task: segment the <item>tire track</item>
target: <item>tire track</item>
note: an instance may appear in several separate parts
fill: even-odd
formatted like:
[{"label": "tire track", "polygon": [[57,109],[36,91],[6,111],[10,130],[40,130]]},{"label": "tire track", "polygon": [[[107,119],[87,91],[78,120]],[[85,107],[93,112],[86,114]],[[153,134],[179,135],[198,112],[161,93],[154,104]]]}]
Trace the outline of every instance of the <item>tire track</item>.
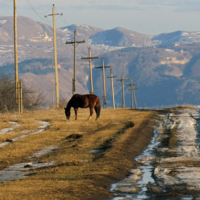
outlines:
[{"label": "tire track", "polygon": [[[35,130],[31,133],[24,135],[18,136],[14,138],[7,140],[4,142],[0,144],[0,148],[1,148],[11,143],[19,140],[30,136],[40,132],[43,132],[50,124],[49,122],[43,121],[37,121],[42,124],[41,127],[40,125],[38,130]],[[7,128],[6,131],[7,134],[9,131],[9,134],[11,130],[14,130],[14,127],[10,127],[12,128]],[[16,123],[15,126],[15,128],[18,124],[15,122]],[[3,130],[5,131],[4,129],[0,130],[3,131]]]}]

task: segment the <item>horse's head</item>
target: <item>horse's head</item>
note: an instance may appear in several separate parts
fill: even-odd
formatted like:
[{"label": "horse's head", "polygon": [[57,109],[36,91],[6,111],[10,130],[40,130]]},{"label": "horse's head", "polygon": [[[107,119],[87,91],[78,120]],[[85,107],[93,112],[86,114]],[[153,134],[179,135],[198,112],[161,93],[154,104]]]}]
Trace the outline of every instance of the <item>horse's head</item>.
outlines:
[{"label": "horse's head", "polygon": [[65,114],[67,119],[69,120],[70,118],[70,110],[67,110],[67,108],[63,108],[65,109]]}]

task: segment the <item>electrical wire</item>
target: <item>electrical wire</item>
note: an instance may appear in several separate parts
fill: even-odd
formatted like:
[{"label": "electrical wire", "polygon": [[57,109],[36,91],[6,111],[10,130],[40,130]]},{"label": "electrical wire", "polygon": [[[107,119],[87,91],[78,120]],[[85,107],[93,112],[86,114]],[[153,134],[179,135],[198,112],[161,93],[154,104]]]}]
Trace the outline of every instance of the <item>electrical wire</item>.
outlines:
[{"label": "electrical wire", "polygon": [[43,19],[37,11],[36,11],[32,5],[29,0],[26,0],[26,1],[29,6],[33,11],[41,20],[42,21],[49,22],[45,20],[44,21],[44,17]]},{"label": "electrical wire", "polygon": [[[33,25],[35,24],[31,24],[24,20],[22,16],[19,14],[18,9],[17,11],[17,16],[21,17],[22,21],[26,23],[26,24]],[[13,6],[14,5],[13,1],[9,0],[11,1],[6,0],[2,0],[9,3]],[[22,24],[24,25],[23,22]]]},{"label": "electrical wire", "polygon": [[11,0],[3,0],[3,1],[8,3],[12,3]]},{"label": "electrical wire", "polygon": [[2,0],[9,3],[11,3],[11,0]]},{"label": "electrical wire", "polygon": [[[62,22],[66,25],[64,26],[69,26],[69,24],[65,18],[63,14],[62,13],[61,18]],[[55,8],[56,12],[59,12],[56,10]]]},{"label": "electrical wire", "polygon": [[61,16],[61,18],[64,23],[65,24],[67,25],[65,26],[69,26],[69,24],[63,16]]},{"label": "electrical wire", "polygon": [[[47,21],[50,26],[52,26],[50,23],[50,22],[47,17]],[[52,21],[51,20],[51,22],[52,22]]]},{"label": "electrical wire", "polygon": [[[26,21],[24,19],[22,15],[21,16],[18,10],[17,11],[17,15],[22,18],[20,19],[25,23],[29,25],[35,25],[30,23],[29,23]],[[14,2],[13,4],[13,1],[9,0],[11,1],[3,0],[7,2],[9,2],[13,7]],[[25,26],[23,23],[22,24]]]},{"label": "electrical wire", "polygon": [[46,12],[40,13],[35,10],[30,1],[31,0],[27,0],[25,1],[29,2],[29,4],[34,11],[38,13],[36,14],[43,15],[49,12],[52,8],[51,6]]},{"label": "electrical wire", "polygon": [[[39,23],[42,22],[42,21],[47,23],[51,26],[53,25],[51,25],[53,21],[53,19],[51,20],[50,21],[47,17],[46,20],[42,17],[39,15],[44,15],[46,13],[50,11],[51,7],[45,12],[44,13],[40,13],[36,11],[30,1],[31,0],[26,0],[26,1],[28,5],[33,11],[40,19]],[[63,16],[64,15],[60,15],[54,20],[58,20],[60,17],[64,23],[65,24],[69,25],[68,24],[66,20]],[[23,19],[22,15],[19,15],[21,14],[17,11],[18,16],[21,17],[22,21],[27,24],[30,25],[35,25],[28,22]],[[13,5],[13,1],[11,0],[2,0],[9,3]]]}]

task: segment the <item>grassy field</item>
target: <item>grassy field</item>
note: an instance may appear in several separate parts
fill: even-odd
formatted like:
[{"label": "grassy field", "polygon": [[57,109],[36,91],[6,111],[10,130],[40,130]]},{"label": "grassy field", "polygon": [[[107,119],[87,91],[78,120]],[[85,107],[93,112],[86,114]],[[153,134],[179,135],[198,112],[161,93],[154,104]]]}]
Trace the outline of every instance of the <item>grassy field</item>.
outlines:
[{"label": "grassy field", "polygon": [[[134,162],[134,157],[140,154],[143,149],[148,145],[153,133],[155,126],[157,111],[143,111],[127,109],[102,109],[100,119],[96,121],[94,115],[90,121],[86,121],[89,115],[89,109],[80,109],[78,115],[78,120],[74,121],[74,111],[69,122],[65,117],[63,108],[50,110],[24,112],[23,114],[12,113],[8,114],[0,114],[0,129],[12,126],[9,122],[17,122],[18,126],[10,133],[0,135],[0,143],[18,136],[28,134],[36,130],[41,125],[39,121],[46,121],[51,124],[43,131],[22,139],[10,143],[6,146],[0,148],[0,170],[17,163],[30,162],[30,156],[44,147],[56,147],[58,148],[44,155],[34,159],[34,162],[48,162],[55,161],[54,165],[47,167],[35,169],[30,169],[29,175],[23,178],[7,182],[0,183],[0,199],[45,199],[90,200],[106,199],[114,195],[109,191],[111,183],[115,183],[126,176],[129,169],[136,167],[137,163]],[[102,153],[91,153],[95,149],[100,149]]]}]

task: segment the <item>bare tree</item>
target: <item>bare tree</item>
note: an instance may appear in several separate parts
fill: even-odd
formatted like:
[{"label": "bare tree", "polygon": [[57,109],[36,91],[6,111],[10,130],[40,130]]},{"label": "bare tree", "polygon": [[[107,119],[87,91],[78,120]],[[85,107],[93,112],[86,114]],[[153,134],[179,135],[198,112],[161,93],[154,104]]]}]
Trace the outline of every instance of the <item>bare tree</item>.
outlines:
[{"label": "bare tree", "polygon": [[[4,76],[3,74],[0,74],[0,111],[1,111],[6,108],[8,110],[16,110],[18,107],[17,103],[16,105],[15,92],[15,81],[13,77]],[[26,110],[31,110],[38,109],[45,105],[46,104],[45,100],[45,96],[44,96],[42,91],[39,88],[38,90],[26,87],[26,85],[22,83],[23,87],[22,93],[23,97],[23,108]]]}]

